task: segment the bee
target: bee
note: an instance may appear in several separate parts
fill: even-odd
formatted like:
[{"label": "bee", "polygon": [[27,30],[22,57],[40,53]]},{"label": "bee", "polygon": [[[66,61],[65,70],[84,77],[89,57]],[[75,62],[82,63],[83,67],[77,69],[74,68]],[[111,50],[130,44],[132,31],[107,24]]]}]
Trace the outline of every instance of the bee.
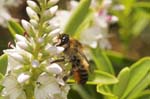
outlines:
[{"label": "bee", "polygon": [[[58,40],[55,45],[58,46],[64,47],[64,52],[65,56],[67,56],[72,66],[70,71],[70,75],[69,76],[72,75],[73,75],[73,76],[75,80],[78,84],[84,84],[86,83],[88,79],[88,75],[89,65],[88,61],[86,57],[83,53],[83,49],[82,51],[83,48],[81,43],[75,39],[71,38],[70,38],[68,34],[59,34],[59,37],[58,35],[57,40]],[[64,78],[66,81],[68,78],[68,76],[66,76]]]}]

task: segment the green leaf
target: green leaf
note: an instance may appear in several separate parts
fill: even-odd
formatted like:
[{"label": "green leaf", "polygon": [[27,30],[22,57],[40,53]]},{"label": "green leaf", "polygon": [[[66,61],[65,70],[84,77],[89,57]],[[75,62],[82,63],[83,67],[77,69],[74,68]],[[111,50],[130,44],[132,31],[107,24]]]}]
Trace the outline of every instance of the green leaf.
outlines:
[{"label": "green leaf", "polygon": [[150,72],[141,80],[142,81],[137,84],[137,85],[130,93],[127,97],[127,99],[135,99],[135,97],[136,97],[142,92],[143,92],[144,89],[149,85],[150,85]]},{"label": "green leaf", "polygon": [[124,92],[128,84],[129,79],[130,75],[130,69],[127,67],[123,69],[122,70],[119,74],[118,77],[119,82],[113,87],[113,93],[117,96],[119,97],[117,98],[120,98]]},{"label": "green leaf", "polygon": [[19,34],[21,35],[25,32],[24,29],[20,26],[21,25],[16,22],[17,21],[11,20],[9,20],[8,23],[8,28],[14,38],[15,36],[15,34]]},{"label": "green leaf", "polygon": [[150,90],[144,90],[144,91],[140,93],[138,97],[134,99],[150,99]]},{"label": "green leaf", "polygon": [[82,98],[83,99],[92,99],[92,98],[87,92],[83,90],[83,86],[76,84],[78,85],[74,85],[73,84],[72,89],[77,91],[80,95]]},{"label": "green leaf", "polygon": [[65,33],[67,33],[71,35],[74,35],[77,29],[83,21],[88,13],[90,4],[91,2],[91,0],[81,0],[77,8],[72,14],[68,22],[65,27],[64,32]]},{"label": "green leaf", "polygon": [[115,69],[115,70],[117,73],[117,75],[119,71],[120,72],[123,67],[128,66],[129,66],[135,62],[135,60],[131,59],[120,53],[115,51],[106,51],[106,53],[108,57],[113,65]]},{"label": "green leaf", "polygon": [[94,14],[93,12],[95,12],[91,9],[90,9],[87,14],[84,20],[79,26],[75,33],[74,37],[76,38],[80,38],[81,36],[79,35],[91,25],[91,21],[93,20]]},{"label": "green leaf", "polygon": [[134,7],[145,7],[150,8],[150,2],[136,2],[134,5]]},{"label": "green leaf", "polygon": [[7,67],[8,63],[8,56],[6,54],[2,54],[4,55],[0,56],[0,73],[2,73],[4,75],[6,72]]},{"label": "green leaf", "polygon": [[102,71],[104,71],[109,73],[114,74],[114,70],[112,65],[110,61],[105,52],[97,48],[98,49],[91,49],[92,57],[92,58],[96,65],[96,68]]},{"label": "green leaf", "polygon": [[113,84],[118,82],[118,79],[112,75],[106,72],[102,72],[104,71],[96,70],[98,71],[94,71],[94,73],[89,76],[89,82],[88,80],[87,84],[105,84],[103,85]]},{"label": "green leaf", "polygon": [[0,85],[0,92],[3,90],[4,86]]},{"label": "green leaf", "polygon": [[130,70],[131,72],[130,71],[130,76],[128,86],[127,86],[125,91],[121,98],[119,99],[125,99],[136,86],[141,82],[142,82],[142,81],[144,78],[148,73],[150,69],[150,57],[145,57],[147,58],[144,58],[140,60],[136,63],[131,66]]},{"label": "green leaf", "polygon": [[98,92],[106,96],[106,97],[110,97],[107,99],[118,99],[118,97],[114,95],[111,91],[108,86],[99,84],[97,86],[97,92]]},{"label": "green leaf", "polygon": [[1,73],[0,74],[0,82],[1,80],[2,79],[4,75]]}]

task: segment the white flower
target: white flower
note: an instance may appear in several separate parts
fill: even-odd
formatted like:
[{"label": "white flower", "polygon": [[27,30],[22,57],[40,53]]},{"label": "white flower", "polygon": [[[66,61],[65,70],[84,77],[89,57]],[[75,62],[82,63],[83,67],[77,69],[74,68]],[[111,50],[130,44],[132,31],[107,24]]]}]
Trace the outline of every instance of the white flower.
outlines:
[{"label": "white flower", "polygon": [[20,41],[18,42],[16,42],[16,46],[17,46],[22,49],[27,50],[28,46],[26,42]]},{"label": "white flower", "polygon": [[112,1],[110,0],[104,0],[103,3],[103,5],[107,6],[105,9],[105,7],[98,12],[94,13],[93,24],[92,26],[91,26],[81,33],[81,42],[85,44],[91,46],[89,47],[96,48],[98,46],[103,49],[109,49],[111,48],[111,44],[109,42],[107,38],[109,37],[108,32],[108,27],[110,23],[113,23],[119,20],[118,19],[116,16],[111,16],[107,14],[107,8],[109,4],[109,7]]},{"label": "white flower", "polygon": [[28,32],[30,32],[32,28],[32,26],[29,22],[25,20],[21,20],[21,23],[24,29]]},{"label": "white flower", "polygon": [[56,4],[59,0],[49,0],[48,3],[48,5],[52,5]]},{"label": "white flower", "polygon": [[62,87],[66,87],[62,89],[61,87],[57,82],[56,78],[45,73],[44,73],[42,74],[38,77],[37,84],[35,88],[34,94],[36,99],[67,99],[66,96],[67,98],[67,93],[69,89],[69,87],[67,90],[68,85],[67,87],[65,86]]},{"label": "white flower", "polygon": [[55,55],[59,54],[64,51],[64,48],[62,47],[49,46],[46,47],[46,51],[48,51],[51,55]]},{"label": "white flower", "polygon": [[39,18],[37,14],[32,8],[28,7],[26,9],[28,16],[32,19],[39,20]]},{"label": "white flower", "polygon": [[49,33],[49,36],[53,38],[54,37],[55,37],[60,33],[60,29],[58,28],[54,30]]},{"label": "white flower", "polygon": [[54,74],[58,74],[62,73],[62,69],[58,64],[54,63],[52,64],[50,64],[50,65],[46,67],[46,70],[50,73]]},{"label": "white flower", "polygon": [[37,60],[33,60],[31,63],[33,68],[35,68],[39,67],[39,61]]},{"label": "white flower", "polygon": [[28,6],[29,6],[36,11],[39,11],[39,8],[37,4],[35,4],[37,3],[31,0],[27,0],[27,2]]},{"label": "white flower", "polygon": [[64,28],[64,27],[68,20],[70,16],[70,12],[69,11],[61,10],[63,11],[58,11],[56,12],[56,16],[49,21],[49,23],[52,27],[57,28],[58,26],[61,30],[61,32]]},{"label": "white flower", "polygon": [[30,77],[30,75],[26,73],[22,73],[18,76],[17,80],[19,83],[23,83],[29,79]]},{"label": "white flower", "polygon": [[58,6],[54,6],[49,9],[49,10],[52,16],[53,15],[54,15],[58,9]]},{"label": "white flower", "polygon": [[9,98],[10,99],[26,99],[26,97],[25,92],[24,92],[22,87],[17,81],[16,77],[12,75],[7,75],[9,76],[6,76],[2,83],[2,84],[4,87],[4,89],[2,91],[2,96],[5,96],[3,97],[8,96]]}]

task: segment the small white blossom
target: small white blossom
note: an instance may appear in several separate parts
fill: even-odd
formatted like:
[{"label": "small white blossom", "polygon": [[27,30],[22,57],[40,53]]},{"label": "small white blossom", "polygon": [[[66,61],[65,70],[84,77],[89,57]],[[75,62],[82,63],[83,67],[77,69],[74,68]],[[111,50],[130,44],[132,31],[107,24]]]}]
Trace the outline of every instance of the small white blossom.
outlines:
[{"label": "small white blossom", "polygon": [[5,96],[3,97],[8,96],[9,98],[10,99],[18,99],[18,98],[22,99],[26,99],[26,97],[25,92],[24,92],[22,87],[17,81],[16,77],[12,76],[14,75],[9,75],[7,76],[6,76],[2,83],[2,84],[4,87],[4,88],[2,92],[2,96]]},{"label": "small white blossom", "polygon": [[20,41],[16,43],[16,46],[20,47],[22,49],[27,50],[28,46],[26,42]]},{"label": "small white blossom", "polygon": [[64,49],[65,48],[61,47],[50,46],[46,48],[46,52],[47,50],[50,54],[55,55],[56,55],[64,51]]},{"label": "small white blossom", "polygon": [[49,21],[49,24],[53,27],[57,27],[55,28],[59,27],[61,30],[62,32],[64,28],[64,27],[68,20],[70,16],[70,12],[68,11],[63,10],[61,11],[57,11],[56,16]]},{"label": "small white blossom", "polygon": [[22,25],[24,29],[28,32],[30,32],[30,31],[32,28],[32,26],[29,22],[25,20],[21,20]]},{"label": "small white blossom", "polygon": [[57,36],[60,32],[60,29],[58,29],[60,28],[56,29],[50,32],[49,35],[49,36],[53,38],[53,37]]},{"label": "small white blossom", "polygon": [[33,9],[37,11],[39,11],[39,8],[37,4],[35,4],[37,3],[31,0],[27,0],[27,2],[28,6],[29,6]]},{"label": "small white blossom", "polygon": [[16,60],[23,63],[24,61],[23,56],[19,55],[21,54],[15,53],[8,53],[10,57],[11,57]]},{"label": "small white blossom", "polygon": [[38,38],[37,42],[41,44],[45,41],[44,40],[43,38]]},{"label": "small white blossom", "polygon": [[30,22],[36,29],[38,27],[38,23],[37,20],[31,19]]},{"label": "small white blossom", "polygon": [[52,5],[56,4],[59,0],[49,0],[48,3],[48,5]]},{"label": "small white blossom", "polygon": [[38,60],[33,60],[31,63],[33,68],[36,68],[40,66],[38,65],[40,65]]},{"label": "small white blossom", "polygon": [[24,36],[17,34],[15,36],[17,41],[21,41],[26,42],[26,38]]},{"label": "small white blossom", "polygon": [[58,6],[54,6],[49,9],[49,10],[52,16],[53,15],[54,15],[58,9]]},{"label": "small white blossom", "polygon": [[21,73],[18,77],[17,80],[19,83],[23,83],[29,79],[30,77],[30,75],[25,73]]},{"label": "small white blossom", "polygon": [[50,65],[46,67],[46,70],[50,73],[56,74],[60,74],[62,71],[62,69],[58,64],[54,63],[52,64],[50,64]]},{"label": "small white blossom", "polygon": [[32,8],[28,7],[26,9],[28,16],[32,19],[39,20],[39,18],[37,14]]},{"label": "small white blossom", "polygon": [[38,77],[37,84],[35,89],[35,93],[34,94],[36,99],[68,99],[66,98],[67,96],[66,92],[67,93],[69,89],[67,85],[67,89],[66,86],[63,86],[63,88],[60,88],[59,84],[57,82],[56,78],[48,75],[49,74],[44,73],[42,74]]}]

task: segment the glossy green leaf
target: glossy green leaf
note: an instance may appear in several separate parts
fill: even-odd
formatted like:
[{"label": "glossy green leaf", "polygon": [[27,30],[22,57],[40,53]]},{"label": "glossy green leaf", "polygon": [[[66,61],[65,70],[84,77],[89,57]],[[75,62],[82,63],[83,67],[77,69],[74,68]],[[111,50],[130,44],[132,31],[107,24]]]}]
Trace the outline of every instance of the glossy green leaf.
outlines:
[{"label": "glossy green leaf", "polygon": [[119,99],[125,99],[125,97],[127,97],[130,93],[138,84],[139,83],[141,82],[148,73],[150,69],[150,58],[148,57],[146,58],[144,58],[140,60],[136,63],[131,66],[130,70],[131,72],[130,71],[130,76],[128,86],[127,86],[125,91],[121,98]]},{"label": "glossy green leaf", "polygon": [[118,52],[114,51],[106,51],[106,53],[111,62],[114,67],[116,73],[118,74],[121,70],[122,69],[126,66],[128,66],[132,65],[135,61],[135,60],[129,58]]},{"label": "glossy green leaf", "polygon": [[21,34],[21,35],[25,32],[24,29],[20,26],[21,25],[16,22],[17,21],[11,20],[9,20],[8,23],[8,28],[14,38],[15,36],[15,34]]},{"label": "glossy green leaf", "polygon": [[130,69],[127,67],[125,68],[119,73],[118,78],[119,82],[113,87],[113,93],[120,98],[124,92],[128,84],[129,79],[130,75]]},{"label": "glossy green leaf", "polygon": [[137,97],[149,84],[150,86],[150,72],[148,72],[146,76],[140,81],[142,82],[139,82],[135,88],[131,91],[127,97],[127,99],[135,99],[135,97]]},{"label": "glossy green leaf", "polygon": [[5,74],[6,72],[8,61],[8,56],[6,54],[2,54],[4,55],[0,56],[0,73]]},{"label": "glossy green leaf", "polygon": [[83,86],[79,85],[74,85],[73,84],[72,89],[77,91],[83,99],[92,99],[92,98],[87,92],[83,90]]},{"label": "glossy green leaf", "polygon": [[150,99],[150,88],[149,90],[145,90],[140,93],[137,98],[134,99]]},{"label": "glossy green leaf", "polygon": [[106,96],[106,97],[110,97],[107,99],[118,99],[118,97],[114,95],[108,87],[109,86],[98,84],[97,87],[97,92],[98,92]]},{"label": "glossy green leaf", "polygon": [[91,49],[92,57],[92,58],[96,65],[96,68],[102,71],[107,72],[113,74],[114,74],[114,70],[112,65],[110,61],[105,52],[97,48],[98,49]]},{"label": "glossy green leaf", "polygon": [[98,70],[97,71],[93,71],[95,72],[89,76],[89,80],[87,84],[113,84],[118,82],[118,79],[114,76],[106,72],[105,72]]},{"label": "glossy green leaf", "polygon": [[65,33],[67,33],[71,35],[74,35],[77,29],[83,21],[88,13],[90,4],[91,2],[91,0],[81,0],[78,6],[74,12],[72,14],[68,22],[65,27],[64,32]]}]

